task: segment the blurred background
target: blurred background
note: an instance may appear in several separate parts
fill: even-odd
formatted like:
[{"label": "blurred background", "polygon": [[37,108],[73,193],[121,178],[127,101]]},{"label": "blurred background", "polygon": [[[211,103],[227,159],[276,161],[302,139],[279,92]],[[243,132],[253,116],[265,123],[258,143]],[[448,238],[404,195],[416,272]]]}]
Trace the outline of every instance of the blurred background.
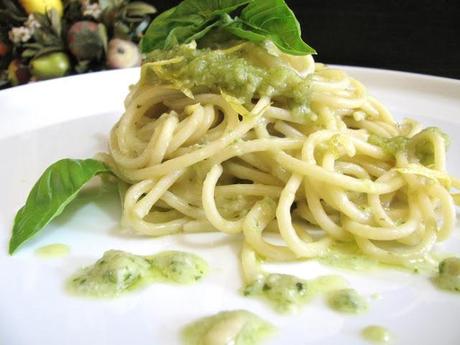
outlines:
[{"label": "blurred background", "polygon": [[[182,0],[0,0],[0,89],[33,81],[107,69],[131,67],[140,64],[140,56],[136,47],[149,22],[158,14],[178,4]],[[380,1],[358,0],[286,0],[300,21],[304,40],[318,51],[316,60],[324,63],[373,67],[428,74],[460,79],[460,0],[390,0]],[[45,6],[52,7],[52,12],[46,12]]]},{"label": "blurred background", "polygon": [[319,53],[318,59],[331,63],[374,67],[416,72],[460,79],[460,0],[386,0],[382,1],[354,0],[345,1],[337,0],[288,1],[296,11],[303,28],[304,38],[314,46]]}]

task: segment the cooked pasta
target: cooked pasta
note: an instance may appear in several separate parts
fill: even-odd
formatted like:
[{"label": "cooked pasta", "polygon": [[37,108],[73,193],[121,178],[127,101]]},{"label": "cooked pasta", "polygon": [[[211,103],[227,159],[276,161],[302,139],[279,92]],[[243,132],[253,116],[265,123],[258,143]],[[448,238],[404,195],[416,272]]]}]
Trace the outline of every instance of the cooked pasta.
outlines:
[{"label": "cooked pasta", "polygon": [[255,45],[247,43],[222,50],[220,54],[239,54],[256,66],[268,69],[276,65],[295,72],[302,80],[303,93],[308,99],[308,109],[301,115],[290,106],[284,95],[253,96],[249,101],[241,101],[224,90],[203,90],[185,87],[172,79],[164,77],[164,67],[182,61],[182,57],[146,62],[141,73],[155,73],[157,78],[154,82],[140,82],[132,88],[125,102],[125,112],[110,134],[110,154],[104,158],[120,178],[130,184],[124,197],[123,210],[123,226],[138,234],[156,236],[185,232],[220,231],[229,234],[240,234],[246,249],[243,253],[243,265],[248,272],[254,269],[254,257],[250,251],[269,261],[286,261],[324,256],[335,241],[356,243],[363,253],[381,262],[401,265],[424,257],[436,243],[449,237],[456,220],[453,198],[449,188],[460,186],[458,180],[449,177],[446,172],[446,138],[438,129],[424,129],[414,121],[408,120],[398,124],[387,109],[367,92],[363,85],[340,70],[316,63],[311,56],[291,56],[278,52],[276,56]]}]

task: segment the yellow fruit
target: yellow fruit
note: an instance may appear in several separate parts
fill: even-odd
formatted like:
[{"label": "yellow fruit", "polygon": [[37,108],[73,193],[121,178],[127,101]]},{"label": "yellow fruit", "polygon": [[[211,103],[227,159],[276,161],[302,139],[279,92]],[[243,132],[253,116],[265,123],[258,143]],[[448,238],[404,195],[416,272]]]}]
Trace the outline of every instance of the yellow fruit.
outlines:
[{"label": "yellow fruit", "polygon": [[19,0],[20,3],[25,10],[29,14],[35,12],[45,14],[51,9],[55,9],[60,16],[62,16],[63,10],[63,6],[61,0]]}]

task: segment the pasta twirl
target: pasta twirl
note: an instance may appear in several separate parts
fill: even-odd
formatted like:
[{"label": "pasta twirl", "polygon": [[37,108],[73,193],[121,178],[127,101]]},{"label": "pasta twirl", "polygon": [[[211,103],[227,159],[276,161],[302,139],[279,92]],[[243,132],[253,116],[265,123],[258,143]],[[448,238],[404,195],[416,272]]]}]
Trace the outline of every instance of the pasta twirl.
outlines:
[{"label": "pasta twirl", "polygon": [[[368,94],[363,85],[342,71],[314,63],[312,56],[296,57],[282,54],[277,59],[300,76],[308,86],[309,114],[303,115],[294,112],[281,95],[253,97],[249,102],[239,102],[225,92],[186,90],[174,82],[139,83],[133,87],[126,101],[126,111],[110,133],[110,154],[104,158],[120,178],[131,184],[124,198],[123,224],[136,233],[155,236],[184,232],[219,231],[230,234],[242,233],[246,247],[268,260],[283,261],[324,256],[334,241],[355,242],[364,253],[382,262],[400,264],[423,257],[437,241],[447,238],[455,225],[454,203],[449,190],[454,182],[445,172],[446,139],[439,130],[423,129],[412,120],[397,124],[387,109]],[[266,67],[273,63],[273,56],[256,49],[245,57]],[[254,262],[246,249],[243,261],[249,272]],[[154,62],[155,73],[161,73],[163,66],[177,61]],[[265,232],[275,233],[281,241],[275,243],[266,239]]]}]

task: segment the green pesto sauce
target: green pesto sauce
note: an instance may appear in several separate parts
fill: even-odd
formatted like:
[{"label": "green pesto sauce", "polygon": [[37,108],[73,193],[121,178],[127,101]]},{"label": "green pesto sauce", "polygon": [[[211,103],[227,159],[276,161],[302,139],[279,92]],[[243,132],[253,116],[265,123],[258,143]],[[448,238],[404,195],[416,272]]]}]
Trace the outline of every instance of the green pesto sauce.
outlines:
[{"label": "green pesto sauce", "polygon": [[406,150],[410,139],[406,137],[402,136],[398,136],[390,138],[387,138],[372,134],[369,137],[368,142],[372,144],[380,147],[388,154],[395,156],[400,152]]},{"label": "green pesto sauce", "polygon": [[[265,67],[255,62],[251,62],[245,49],[240,49],[229,52],[224,50],[200,49],[193,48],[188,45],[182,45],[170,50],[155,50],[149,54],[142,68],[141,84],[154,84],[159,83],[172,84],[181,89],[187,89],[195,93],[209,92],[216,93],[224,92],[238,98],[244,103],[250,103],[251,99],[269,95],[274,99],[281,97],[288,100],[288,105],[296,114],[305,115],[310,113],[309,101],[310,97],[310,77],[303,78],[291,67],[283,63],[278,58],[279,63],[270,67]],[[152,66],[147,63],[172,59],[182,56],[182,61],[161,66],[161,73],[155,72]],[[252,48],[260,54],[264,54],[270,57],[269,53],[262,48],[253,45]]]},{"label": "green pesto sauce", "polygon": [[366,271],[382,267],[379,262],[364,254],[355,243],[335,242],[329,249],[326,255],[318,259],[319,262],[326,265],[355,271]]},{"label": "green pesto sauce", "polygon": [[79,295],[84,295],[96,297],[115,297],[126,291],[135,289],[153,282],[173,282],[183,284],[188,284],[199,280],[207,273],[207,263],[199,257],[193,254],[175,251],[167,251],[151,256],[140,256],[117,250],[109,250],[93,265],[83,269],[69,280],[68,285],[70,291]]},{"label": "green pesto sauce", "polygon": [[432,136],[439,135],[442,137],[446,145],[446,149],[449,146],[450,140],[446,133],[445,133],[436,127],[428,127],[419,133],[411,139],[411,144],[416,156],[419,160],[422,165],[428,166],[434,163],[434,151],[433,144],[431,138]]},{"label": "green pesto sauce", "polygon": [[388,343],[391,339],[391,335],[389,331],[383,327],[374,325],[372,325],[364,328],[361,333],[362,337],[369,342],[371,342],[377,344],[381,344]]},{"label": "green pesto sauce", "polygon": [[452,257],[443,260],[439,265],[439,269],[438,276],[434,278],[435,284],[440,288],[444,290],[452,291],[456,292],[460,292],[460,258]]},{"label": "green pesto sauce", "polygon": [[70,247],[64,244],[60,244],[58,243],[56,244],[52,244],[38,248],[35,252],[36,255],[43,258],[58,258],[67,256],[70,252]]},{"label": "green pesto sauce", "polygon": [[175,251],[166,251],[150,257],[150,261],[152,265],[166,280],[182,284],[189,284],[199,280],[207,273],[207,263],[199,257],[195,255],[187,253]]},{"label": "green pesto sauce", "polygon": [[409,138],[402,136],[398,136],[390,138],[381,137],[373,134],[369,136],[368,142],[374,145],[381,147],[388,154],[395,156],[399,153],[411,149],[421,164],[427,166],[433,164],[434,160],[434,152],[432,140],[432,137],[437,135],[441,136],[446,144],[446,149],[450,141],[446,133],[445,133],[436,127],[428,127],[413,137]]},{"label": "green pesto sauce", "polygon": [[236,310],[234,311],[224,311],[212,316],[203,318],[186,326],[182,333],[184,344],[189,345],[255,345],[259,343],[274,332],[275,328],[270,324],[256,315],[246,310]]},{"label": "green pesto sauce", "polygon": [[274,309],[281,313],[290,312],[309,301],[314,297],[319,294],[346,287],[347,283],[343,278],[336,276],[325,276],[310,280],[305,280],[292,275],[271,273],[245,286],[242,293],[246,296],[254,296],[261,297],[272,305]]},{"label": "green pesto sauce", "polygon": [[333,291],[329,294],[328,299],[328,305],[333,309],[339,312],[353,314],[357,314],[365,312],[368,308],[368,304],[365,298],[359,294],[356,290],[352,289],[342,289]]},{"label": "green pesto sauce", "polygon": [[353,271],[371,271],[377,269],[396,269],[417,274],[432,274],[436,269],[436,262],[439,260],[432,255],[428,258],[422,258],[415,260],[407,261],[400,264],[388,264],[382,263],[364,254],[354,242],[335,242],[328,250],[328,252],[322,257],[318,258],[319,262],[325,265]]}]

